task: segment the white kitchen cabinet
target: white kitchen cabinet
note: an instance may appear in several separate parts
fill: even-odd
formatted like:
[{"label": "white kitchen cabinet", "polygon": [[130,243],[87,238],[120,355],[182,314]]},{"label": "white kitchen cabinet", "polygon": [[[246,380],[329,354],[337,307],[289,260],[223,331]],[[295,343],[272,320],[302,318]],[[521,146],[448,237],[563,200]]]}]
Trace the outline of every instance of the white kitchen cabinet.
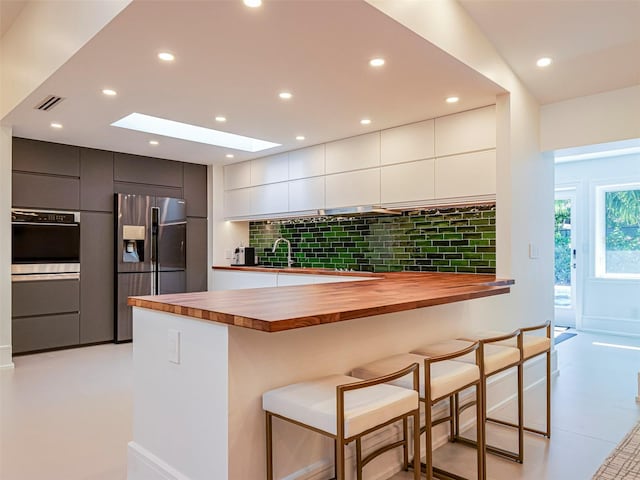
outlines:
[{"label": "white kitchen cabinet", "polygon": [[242,162],[240,163],[230,164],[224,166],[224,186],[225,190],[228,190],[240,188],[249,187],[251,183],[251,175],[250,162]]},{"label": "white kitchen cabinet", "polygon": [[381,131],[380,147],[381,151],[381,165],[386,165],[432,158],[435,156],[434,135],[434,119],[393,128]]},{"label": "white kitchen cabinet", "polygon": [[362,277],[343,275],[327,275],[286,273],[279,272],[277,279],[277,287],[314,284],[329,283],[337,283],[354,281],[371,280],[376,278],[374,277]]},{"label": "white kitchen cabinet", "polygon": [[321,144],[289,152],[289,179],[292,180],[317,176],[324,175],[325,171],[325,145]]},{"label": "white kitchen cabinet", "polygon": [[241,189],[224,191],[224,213],[225,217],[229,218],[249,215],[251,212],[251,188],[243,188]]},{"label": "white kitchen cabinet", "polygon": [[289,182],[289,211],[294,212],[300,211],[315,210],[324,208],[325,204],[325,177],[317,177],[302,179]]},{"label": "white kitchen cabinet", "polygon": [[439,158],[435,159],[435,198],[441,198],[464,197],[468,196],[489,195],[496,193],[496,150],[483,151]]},{"label": "white kitchen cabinet", "polygon": [[251,214],[256,215],[262,215],[266,214],[288,212],[288,206],[289,195],[288,186],[288,182],[269,184],[260,186],[252,187],[250,197]]},{"label": "white kitchen cabinet", "polygon": [[250,163],[250,168],[251,186],[287,181],[289,177],[289,166],[288,153],[281,153],[283,154],[274,155],[253,160]]},{"label": "white kitchen cabinet", "polygon": [[326,208],[333,208],[366,205],[378,205],[380,202],[380,168],[371,169],[330,175],[325,176],[325,198]]},{"label": "white kitchen cabinet", "polygon": [[213,290],[230,290],[256,288],[277,287],[277,272],[262,272],[214,269],[213,274]]},{"label": "white kitchen cabinet", "polygon": [[495,105],[464,112],[435,119],[435,153],[437,157],[494,148],[496,147],[496,118]]},{"label": "white kitchen cabinet", "polygon": [[380,132],[373,132],[373,133],[361,135],[333,142],[327,143],[325,153],[326,173],[329,174],[376,167],[380,165]]},{"label": "white kitchen cabinet", "polygon": [[431,200],[435,197],[434,180],[435,159],[431,159],[381,167],[381,204],[409,202],[423,200]]}]

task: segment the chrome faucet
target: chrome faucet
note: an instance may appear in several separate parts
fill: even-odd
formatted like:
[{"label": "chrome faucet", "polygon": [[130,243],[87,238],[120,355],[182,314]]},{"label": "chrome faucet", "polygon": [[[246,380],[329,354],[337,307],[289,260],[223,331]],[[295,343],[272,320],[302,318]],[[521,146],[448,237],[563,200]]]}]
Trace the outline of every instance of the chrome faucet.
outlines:
[{"label": "chrome faucet", "polygon": [[291,245],[290,241],[282,237],[279,238],[275,240],[272,251],[272,254],[276,252],[277,245],[282,241],[286,242],[288,251],[287,260],[287,264],[289,268],[291,268],[294,262],[291,256]]}]

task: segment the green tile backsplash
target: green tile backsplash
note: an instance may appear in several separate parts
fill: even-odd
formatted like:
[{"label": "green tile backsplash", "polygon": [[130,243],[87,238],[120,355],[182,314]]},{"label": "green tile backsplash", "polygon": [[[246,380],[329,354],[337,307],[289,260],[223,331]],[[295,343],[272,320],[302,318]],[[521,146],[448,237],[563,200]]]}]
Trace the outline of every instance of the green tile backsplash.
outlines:
[{"label": "green tile backsplash", "polygon": [[397,271],[416,271],[482,273],[495,273],[496,255],[495,204],[435,209],[406,212],[398,216],[322,217],[250,222],[250,245],[255,247],[261,265],[282,267],[287,265],[287,248],[285,243],[279,244],[276,253],[272,253],[273,242],[280,236],[291,241],[292,253],[296,267],[319,267],[378,272]]}]

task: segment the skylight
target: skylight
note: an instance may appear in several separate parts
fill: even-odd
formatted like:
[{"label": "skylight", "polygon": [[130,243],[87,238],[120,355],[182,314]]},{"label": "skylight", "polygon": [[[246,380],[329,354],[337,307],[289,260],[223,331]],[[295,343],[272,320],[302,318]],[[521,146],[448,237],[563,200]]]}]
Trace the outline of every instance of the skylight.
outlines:
[{"label": "skylight", "polygon": [[111,124],[113,126],[190,141],[250,152],[256,152],[279,146],[280,144],[244,136],[179,122],[134,112]]}]

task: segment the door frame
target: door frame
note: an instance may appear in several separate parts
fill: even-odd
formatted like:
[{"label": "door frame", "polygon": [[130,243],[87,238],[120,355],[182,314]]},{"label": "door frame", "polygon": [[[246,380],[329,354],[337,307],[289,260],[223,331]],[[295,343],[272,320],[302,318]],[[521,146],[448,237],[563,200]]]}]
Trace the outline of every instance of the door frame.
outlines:
[{"label": "door frame", "polygon": [[554,306],[555,325],[564,325],[574,327],[577,329],[581,329],[581,280],[580,273],[584,265],[585,258],[578,247],[580,226],[579,223],[579,183],[567,183],[569,184],[556,185],[554,191],[554,205],[556,200],[571,200],[571,211],[570,248],[572,253],[571,260],[572,265],[571,272],[571,307],[566,308]]}]

